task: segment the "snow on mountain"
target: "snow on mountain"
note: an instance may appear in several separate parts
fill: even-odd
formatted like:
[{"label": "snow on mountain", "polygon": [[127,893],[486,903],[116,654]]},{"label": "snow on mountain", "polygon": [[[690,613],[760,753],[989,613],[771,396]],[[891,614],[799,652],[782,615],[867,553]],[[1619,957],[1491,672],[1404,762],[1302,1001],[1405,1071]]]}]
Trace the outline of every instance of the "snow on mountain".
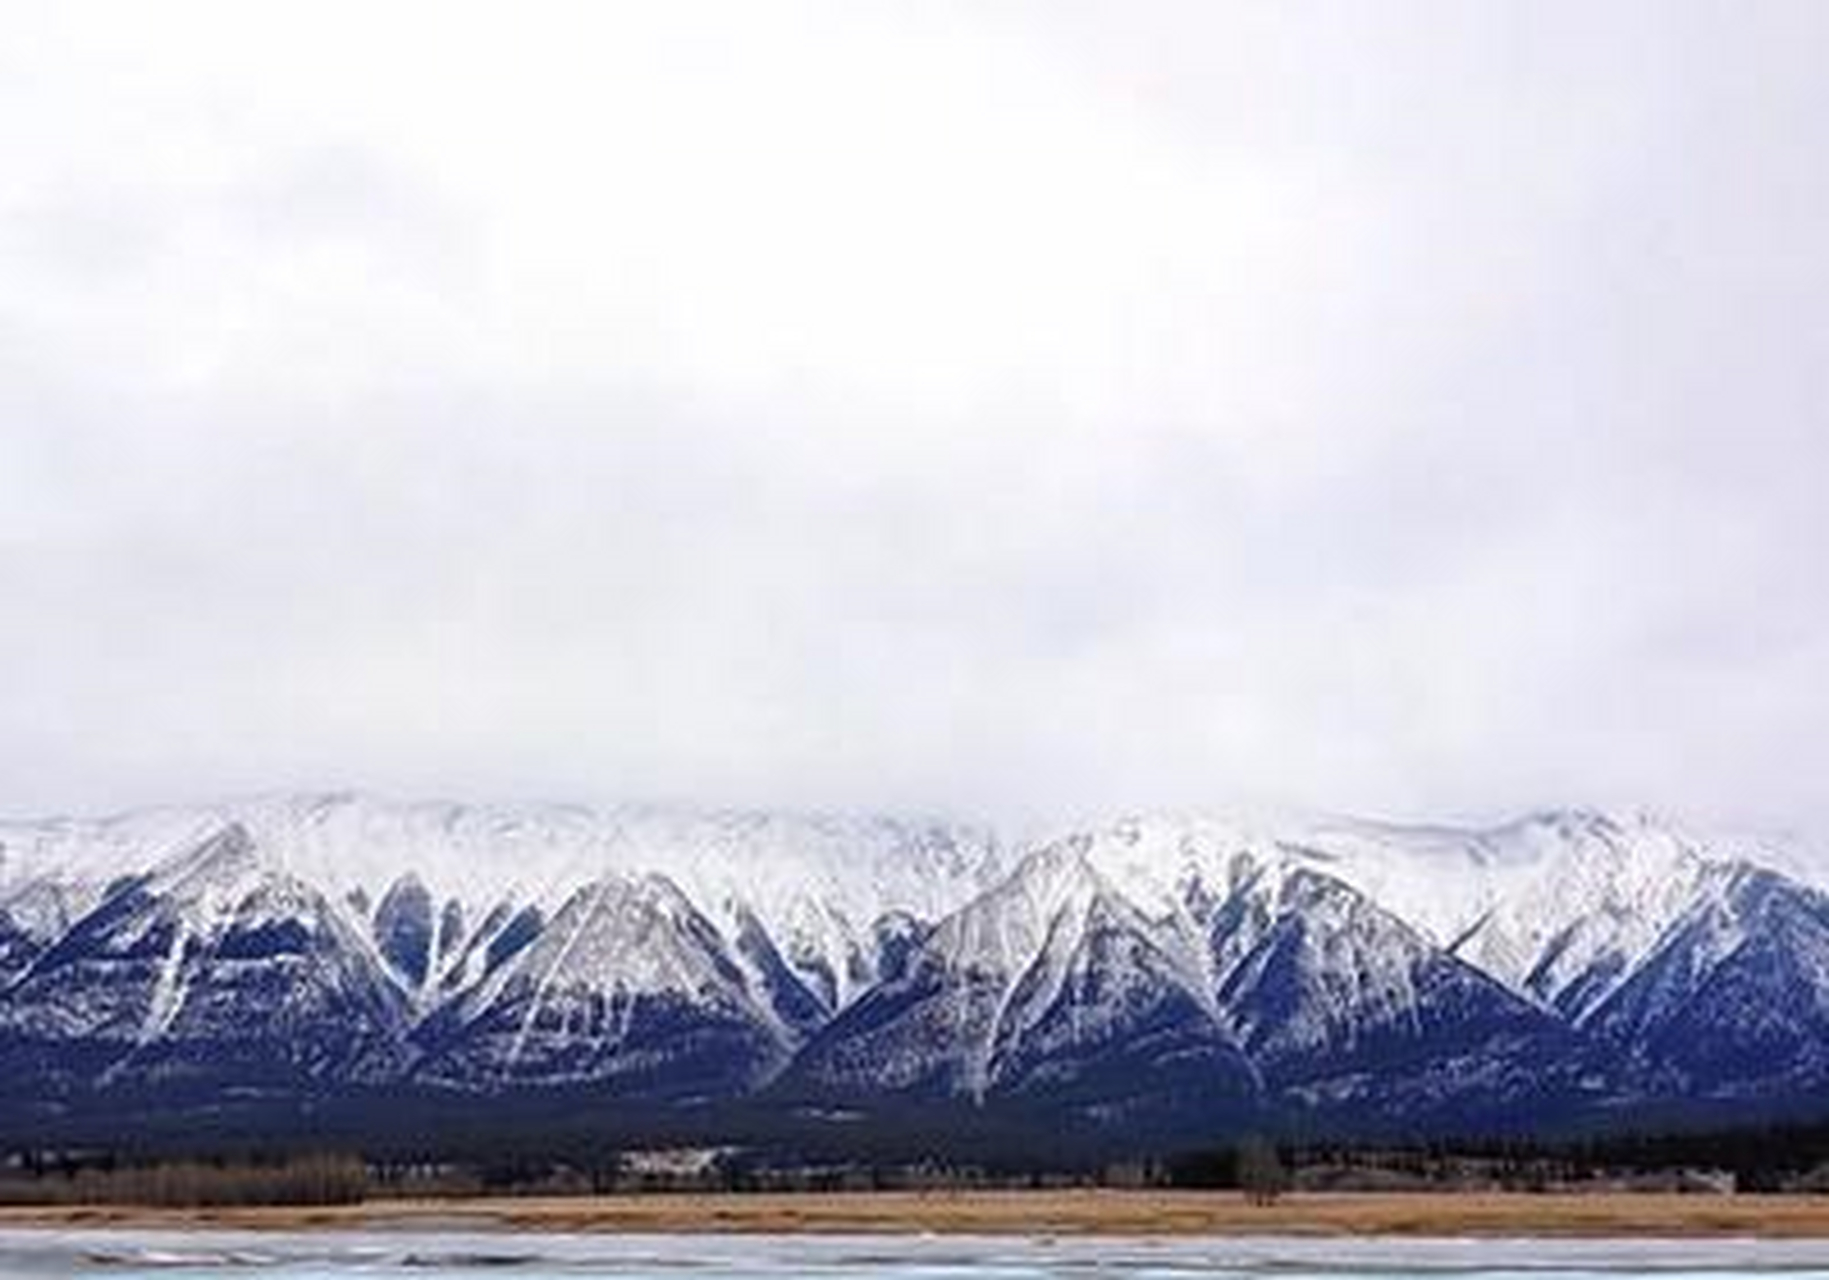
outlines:
[{"label": "snow on mountain", "polygon": [[44,939],[21,925],[6,908],[0,906],[0,989],[3,989],[39,955],[47,944]]},{"label": "snow on mountain", "polygon": [[1589,1022],[1594,1032],[1629,1056],[1637,1085],[1653,1090],[1703,1096],[1818,1090],[1829,1084],[1829,895],[1762,868],[1735,862],[1710,868],[1698,897],[1664,933],[1651,955],[1595,1010]]},{"label": "snow on mountain", "polygon": [[1551,811],[1488,829],[1400,826],[1327,818],[1127,818],[1006,849],[989,829],[949,823],[656,808],[401,803],[337,794],[281,796],[91,820],[0,824],[0,1062],[30,1080],[205,1078],[379,1080],[492,1090],[587,1084],[631,1097],[718,1098],[750,1091],[1054,1103],[1108,1118],[1185,1105],[1206,1114],[1278,1098],[1384,1116],[1516,1101],[1563,1088],[1653,1094],[1803,1089],[1829,1079],[1829,897],[1765,868],[1760,845],[1702,839],[1646,817]]},{"label": "snow on mountain", "polygon": [[417,1072],[425,1078],[459,1084],[612,1082],[650,1092],[740,1092],[771,1072],[792,1050],[794,1035],[764,993],[756,990],[725,939],[672,882],[656,874],[634,880],[609,875],[575,891],[538,938],[425,1026],[417,1038],[429,1055]]},{"label": "snow on mountain", "polygon": [[1004,880],[940,922],[897,979],[883,983],[834,1020],[808,1047],[795,1067],[794,1086],[844,1094],[886,1091],[977,1097],[1068,1085],[1090,1075],[1112,1083],[1128,1065],[1131,1092],[1154,1071],[1156,1087],[1168,1086],[1161,1073],[1173,1065],[1206,1073],[1210,1090],[1248,1096],[1256,1092],[1255,1075],[1221,1024],[1204,987],[1201,965],[1182,937],[1144,917],[1090,862],[1086,839],[1072,839],[1034,850]]},{"label": "snow on mountain", "polygon": [[17,929],[47,942],[64,932],[98,903],[109,885],[121,877],[142,873],[196,845],[225,823],[202,811],[146,810],[104,819],[59,818],[40,822],[0,822],[0,906]]},{"label": "snow on mountain", "polygon": [[1599,815],[1578,815],[1515,825],[1498,833],[1492,908],[1456,941],[1455,953],[1551,1005],[1579,1024],[1627,978],[1698,891],[1710,861],[1681,834],[1644,822],[1624,823]]},{"label": "snow on mountain", "polygon": [[1213,915],[1214,946],[1237,954],[1223,969],[1217,996],[1239,1040],[1274,1089],[1357,1125],[1465,1111],[1496,1115],[1539,1093],[1555,1092],[1571,1040],[1560,1020],[1439,946],[1341,880],[1310,868],[1285,866],[1259,883],[1246,883]]},{"label": "snow on mountain", "polygon": [[[988,832],[938,823],[629,807],[600,812],[561,806],[478,807],[446,804],[394,806],[348,796],[321,797],[306,806],[266,805],[250,816],[254,836],[345,893],[372,898],[402,870],[413,870],[449,917],[483,920],[505,904],[553,914],[579,885],[604,875],[664,874],[731,937],[752,917],[776,940],[786,961],[830,1009],[842,1006],[876,978],[878,962],[873,927],[881,916],[897,911],[932,920],[987,883],[995,873],[997,849]],[[463,953],[453,948],[426,964],[428,976],[437,977]]]},{"label": "snow on mountain", "polygon": [[999,1017],[1008,991],[1041,951],[1056,917],[1089,892],[1084,862],[1043,852],[1024,859],[1011,875],[941,921],[892,980],[878,984],[840,1014],[803,1054],[797,1073],[815,1085],[843,1090],[982,1095],[987,1088]]},{"label": "snow on mountain", "polygon": [[1262,1092],[1261,1074],[1232,1035],[1203,980],[1203,966],[1181,931],[1149,919],[1084,862],[1083,885],[1055,914],[1043,946],[1004,998],[984,1075],[1001,1091],[1021,1096],[1068,1095],[1092,1102],[1103,1112],[1160,1109],[1181,1099],[1208,1112],[1219,1104],[1256,1101]]},{"label": "snow on mountain", "polygon": [[14,1053],[41,1054],[49,1047],[72,1050],[83,1060],[106,1064],[103,1079],[151,1071],[216,1073],[233,1063],[252,1075],[280,1074],[347,1079],[397,1067],[397,1047],[406,1026],[406,1006],[365,943],[337,907],[314,889],[266,862],[244,828],[232,825],[142,874],[117,881],[103,899],[17,976],[0,1002],[0,1044]]},{"label": "snow on mountain", "polygon": [[1290,837],[1329,871],[1445,948],[1513,990],[1580,1021],[1629,974],[1693,897],[1713,859],[1701,842],[1647,816],[1625,818],[1574,810],[1541,813],[1488,829],[1396,826],[1338,820],[1316,824]]},{"label": "snow on mountain", "polygon": [[212,806],[150,810],[111,819],[0,825],[0,905],[18,919],[14,898],[53,883],[73,900],[30,912],[44,934],[56,934],[96,901],[110,878],[137,872],[229,823],[241,825],[268,859],[352,908],[365,927],[388,936],[381,948],[394,972],[424,1006],[476,978],[490,930],[531,912],[549,919],[579,887],[603,875],[665,874],[729,934],[753,917],[778,941],[785,960],[830,1009],[841,1007],[878,977],[878,919],[896,913],[934,920],[995,879],[1000,851],[989,830],[952,824],[871,817],[809,816],[631,806],[600,811],[565,805],[468,805],[440,802],[392,803],[353,793],[270,796]]},{"label": "snow on mountain", "polygon": [[1058,1087],[1097,1072],[1121,1045],[1134,1071],[1148,1060],[1162,1088],[1162,1063],[1199,1061],[1213,1096],[1225,1080],[1238,1095],[1401,1065],[1412,1071],[1488,1053],[1505,1054],[1513,1077],[1526,1070],[1518,1058],[1532,1040],[1560,1033],[1559,1021],[1378,906],[1335,874],[1344,860],[1307,842],[1288,842],[1224,823],[1130,820],[1063,838],[1026,856],[1007,880],[941,922],[902,980],[883,985],[821,1032],[795,1069],[798,1080],[846,1093],[873,1087],[986,1096],[1042,1080]]},{"label": "snow on mountain", "polygon": [[[1635,964],[1694,895],[1710,860],[1686,837],[1644,818],[1625,822],[1595,813],[1546,813],[1487,830],[1400,826],[1336,819],[1290,818],[1277,825],[1177,818],[1127,819],[1079,834],[1088,857],[1106,878],[1139,907],[1179,932],[1212,932],[1205,920],[1215,908],[1251,884],[1272,899],[1286,877],[1300,873],[1325,876],[1352,888],[1424,939],[1520,994],[1578,1018]],[[1258,917],[1246,911],[1214,940],[1209,977],[1213,983],[1255,940],[1247,927]]]}]

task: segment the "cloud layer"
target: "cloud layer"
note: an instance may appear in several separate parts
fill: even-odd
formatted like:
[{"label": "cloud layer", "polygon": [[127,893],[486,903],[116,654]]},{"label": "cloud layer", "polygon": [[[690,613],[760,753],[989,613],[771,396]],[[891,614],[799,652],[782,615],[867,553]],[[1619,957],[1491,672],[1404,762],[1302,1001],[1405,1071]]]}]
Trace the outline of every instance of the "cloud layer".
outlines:
[{"label": "cloud layer", "polygon": [[17,813],[290,786],[1051,813],[1110,807],[1298,803],[1381,813],[1479,816],[1554,801],[1648,804],[1712,821],[1821,823],[1818,745],[1829,725],[1829,435],[1829,97],[1819,73],[1829,14],[1821,5],[796,5],[267,7],[76,4],[14,16],[0,67],[0,804]]}]

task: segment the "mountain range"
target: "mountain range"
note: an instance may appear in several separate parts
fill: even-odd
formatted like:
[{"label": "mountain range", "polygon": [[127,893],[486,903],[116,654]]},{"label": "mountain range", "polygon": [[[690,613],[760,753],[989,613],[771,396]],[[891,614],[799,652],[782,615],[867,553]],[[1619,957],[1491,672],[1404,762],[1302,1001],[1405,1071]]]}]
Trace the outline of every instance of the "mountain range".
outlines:
[{"label": "mountain range", "polygon": [[551,1096],[641,1115],[773,1114],[836,1127],[921,1112],[1164,1136],[1244,1125],[1414,1132],[1633,1122],[1654,1114],[1802,1114],[1829,1088],[1829,900],[1792,848],[1694,836],[1657,819],[1582,811],[1543,812],[1484,830],[1326,819],[1133,818],[1021,841],[958,822],[679,809],[401,803],[331,793],[0,826],[0,1132],[76,1119],[232,1107],[257,1098],[322,1107],[350,1098],[419,1099],[506,1111]]}]

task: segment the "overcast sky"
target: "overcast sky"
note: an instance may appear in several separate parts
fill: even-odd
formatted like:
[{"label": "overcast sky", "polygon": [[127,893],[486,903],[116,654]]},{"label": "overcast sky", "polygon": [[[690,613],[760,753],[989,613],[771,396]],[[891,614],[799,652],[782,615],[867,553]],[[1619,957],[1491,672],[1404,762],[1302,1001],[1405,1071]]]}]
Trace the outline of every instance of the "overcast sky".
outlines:
[{"label": "overcast sky", "polygon": [[1551,803],[1639,804],[1714,823],[1825,825],[1829,804],[1829,4],[1248,3],[392,5],[15,4],[0,39],[0,811],[24,814],[312,785],[479,797],[630,798],[1020,815],[1250,803],[1473,819]]}]

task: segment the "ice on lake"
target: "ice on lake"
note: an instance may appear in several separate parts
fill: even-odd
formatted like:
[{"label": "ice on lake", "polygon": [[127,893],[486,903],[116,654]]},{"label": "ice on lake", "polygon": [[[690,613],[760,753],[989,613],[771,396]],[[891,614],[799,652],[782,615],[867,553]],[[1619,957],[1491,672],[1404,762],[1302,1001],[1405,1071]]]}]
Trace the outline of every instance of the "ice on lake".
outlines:
[{"label": "ice on lake", "polygon": [[744,1277],[901,1277],[923,1280],[1025,1280],[1029,1278],[1264,1277],[1279,1280],[1349,1280],[1354,1277],[1465,1277],[1496,1280],[1575,1280],[1587,1277],[1656,1276],[1663,1280],[1718,1280],[1750,1276],[1829,1277],[1829,1241],[1734,1240],[1356,1239],[1258,1238],[1144,1239],[1068,1237],[645,1235],[397,1231],[283,1233],[0,1229],[0,1277],[223,1277],[240,1273],[319,1280],[378,1275],[559,1277],[584,1276],[710,1280]]}]

